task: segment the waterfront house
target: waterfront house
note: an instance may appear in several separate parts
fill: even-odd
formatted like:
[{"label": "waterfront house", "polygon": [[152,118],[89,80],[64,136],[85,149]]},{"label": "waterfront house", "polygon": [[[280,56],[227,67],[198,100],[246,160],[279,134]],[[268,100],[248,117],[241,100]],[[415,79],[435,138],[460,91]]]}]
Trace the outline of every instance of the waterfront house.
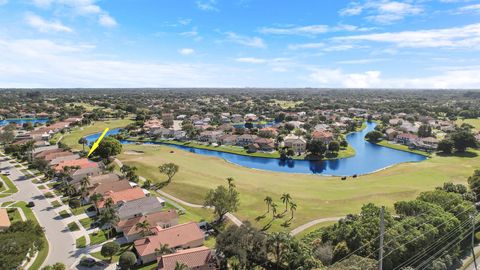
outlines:
[{"label": "waterfront house", "polygon": [[219,142],[223,145],[235,145],[237,140],[238,135],[233,135],[225,134],[219,137]]},{"label": "waterfront house", "polygon": [[409,133],[400,133],[402,134],[398,134],[395,139],[396,142],[399,143],[407,145],[412,143],[417,140],[418,140],[419,137],[417,135]]},{"label": "waterfront house", "polygon": [[333,133],[329,131],[314,131],[312,134],[312,139],[314,139],[319,140],[328,145],[332,140],[333,142],[334,137]]},{"label": "waterfront house", "polygon": [[236,144],[240,146],[247,146],[254,143],[257,138],[257,136],[256,135],[248,134],[244,134],[239,136],[238,136],[236,140]]},{"label": "waterfront house", "polygon": [[307,143],[305,139],[302,137],[291,134],[290,134],[284,138],[284,146],[291,149],[296,153],[300,154],[305,152]]}]

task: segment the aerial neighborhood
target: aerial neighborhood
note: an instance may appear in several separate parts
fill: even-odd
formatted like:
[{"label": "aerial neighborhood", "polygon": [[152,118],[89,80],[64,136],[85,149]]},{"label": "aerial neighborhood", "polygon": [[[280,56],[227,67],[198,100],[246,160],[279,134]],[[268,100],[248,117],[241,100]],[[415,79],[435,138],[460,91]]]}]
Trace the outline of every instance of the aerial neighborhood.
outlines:
[{"label": "aerial neighborhood", "polygon": [[[322,174],[324,162],[339,162],[363,155],[356,152],[360,144],[409,154],[407,161],[425,162],[475,148],[480,141],[480,130],[472,117],[448,117],[441,114],[421,115],[411,109],[389,111],[360,106],[353,100],[343,102],[344,95],[336,93],[330,98],[337,98],[341,105],[334,108],[319,101],[311,109],[307,99],[293,98],[286,94],[280,107],[278,99],[272,99],[260,108],[246,108],[239,104],[248,104],[256,96],[250,93],[242,97],[229,98],[214,93],[196,97],[180,97],[168,103],[162,103],[163,97],[150,92],[138,94],[140,99],[146,94],[148,102],[140,107],[126,106],[121,99],[110,103],[87,98],[88,93],[77,98],[67,97],[61,92],[52,92],[53,99],[64,104],[60,109],[48,102],[38,102],[21,92],[12,91],[7,97],[14,101],[20,96],[30,99],[28,108],[20,103],[1,108],[2,186],[9,187],[0,193],[0,228],[8,232],[15,222],[33,211],[46,234],[34,251],[24,250],[24,257],[10,263],[29,268],[38,264],[45,266],[61,263],[82,267],[117,266],[126,269],[177,269],[182,266],[192,269],[224,269],[234,264],[231,258],[237,258],[229,245],[241,228],[259,230],[267,242],[278,232],[291,231],[287,238],[299,245],[319,236],[313,234],[301,241],[294,237],[302,224],[296,218],[297,203],[295,199],[300,193],[291,196],[286,188],[277,201],[269,195],[265,196],[266,210],[256,210],[255,218],[238,209],[248,202],[239,194],[238,185],[244,193],[245,187],[231,167],[220,178],[219,186],[209,189],[200,186],[216,176],[201,177],[196,169],[189,177],[182,176],[200,156],[196,151],[205,150],[235,163],[237,157],[252,158],[249,162],[273,162],[284,170],[300,168],[307,161],[306,172]],[[68,228],[57,236],[52,226],[43,226],[38,204],[44,200],[49,205],[56,224]],[[336,182],[362,181],[375,174],[350,171],[329,177]],[[9,198],[17,188],[35,190],[43,200],[13,201]],[[54,237],[61,237],[66,243],[74,241],[60,251],[50,242],[57,255],[45,257],[45,246]],[[87,155],[105,127],[111,128],[92,154]],[[198,178],[202,182],[191,191],[183,191],[182,186]],[[308,253],[313,257],[312,266],[330,264]],[[16,188],[13,182],[29,179]],[[196,194],[178,198],[172,194]],[[327,169],[334,171],[339,168],[327,164]],[[435,108],[441,99],[428,105]],[[299,264],[306,264],[308,259],[300,259]],[[322,245],[314,247],[321,250],[328,247]],[[220,166],[238,166],[227,163]]]}]

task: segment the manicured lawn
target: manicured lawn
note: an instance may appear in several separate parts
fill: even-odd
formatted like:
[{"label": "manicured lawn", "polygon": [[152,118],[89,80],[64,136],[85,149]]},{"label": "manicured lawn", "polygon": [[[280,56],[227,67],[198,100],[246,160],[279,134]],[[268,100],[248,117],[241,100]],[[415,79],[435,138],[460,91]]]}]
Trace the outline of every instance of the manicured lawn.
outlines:
[{"label": "manicured lawn", "polygon": [[327,221],[329,222],[324,222],[311,227],[301,232],[294,236],[297,237],[295,238],[301,239],[310,233],[315,231],[321,228],[332,225],[338,222],[334,221]]},{"label": "manicured lawn", "polygon": [[[132,246],[131,242],[127,244],[122,245],[118,253],[113,256],[112,261],[112,263],[114,263],[118,262],[120,255],[126,251],[127,251],[131,250]],[[90,254],[90,255],[100,260],[107,261],[108,261],[111,259],[108,257],[109,258],[102,256],[100,251],[97,252],[91,253]]]},{"label": "manicured lawn", "polygon": [[63,218],[67,218],[71,216],[70,213],[69,214],[66,210],[62,210],[59,214],[60,217]]},{"label": "manicured lawn", "polygon": [[20,214],[18,210],[19,209],[13,208],[8,208],[7,211],[9,218],[12,224],[13,223],[18,221],[22,221]]},{"label": "manicured lawn", "polygon": [[81,236],[81,237],[76,239],[76,247],[78,248],[82,248],[86,247],[86,241],[85,236]]},{"label": "manicured lawn", "polygon": [[48,192],[44,193],[44,196],[47,198],[52,198],[55,196],[51,193],[53,192]]},{"label": "manicured lawn", "polygon": [[70,231],[78,231],[80,229],[76,222],[72,222],[67,225]]},{"label": "manicured lawn", "polygon": [[42,190],[47,188],[46,187],[45,185],[44,185],[39,185],[38,188]]},{"label": "manicured lawn", "polygon": [[100,231],[95,233],[89,234],[90,240],[90,245],[94,245],[102,243],[108,240],[107,237],[107,233],[102,232],[104,231]]},{"label": "manicured lawn", "polygon": [[0,177],[8,188],[9,188],[8,193],[14,193],[18,192],[18,190],[17,188],[10,179],[6,176],[2,174]]},{"label": "manicured lawn", "polygon": [[[99,121],[89,126],[82,127],[84,130],[77,129],[70,133],[65,135],[61,141],[74,149],[81,150],[83,146],[77,143],[80,138],[93,133],[101,132],[107,127],[111,129],[115,128],[124,127],[129,124],[133,122],[132,120],[125,118],[127,119],[122,119],[106,121]],[[86,149],[88,148],[86,145]]]},{"label": "manicured lawn", "polygon": [[86,204],[88,205],[84,205],[77,208],[71,208],[72,213],[75,215],[80,215],[86,213],[86,211],[88,208],[92,206],[92,204]]},{"label": "manicured lawn", "polygon": [[58,201],[54,201],[52,202],[51,203],[54,208],[60,207],[62,204]]},{"label": "manicured lawn", "polygon": [[83,218],[85,219],[81,219],[80,222],[82,226],[86,229],[88,229],[92,226],[91,225],[95,220],[91,218]]},{"label": "manicured lawn", "polygon": [[405,145],[395,144],[391,143],[385,140],[383,140],[377,143],[377,144],[382,146],[392,148],[398,150],[414,153],[419,154],[425,156],[430,156],[432,155],[424,151],[414,150],[407,148],[409,147]]},{"label": "manicured lawn", "polygon": [[456,122],[456,124],[460,126],[461,124],[466,123],[472,125],[478,131],[480,131],[480,118],[476,118],[478,119],[458,119]]},{"label": "manicured lawn", "polygon": [[[373,174],[361,176],[354,180],[350,178],[346,181],[341,181],[339,177],[330,177],[315,175],[280,173],[249,169],[225,161],[219,158],[199,155],[178,149],[171,153],[172,148],[167,146],[149,145],[124,145],[124,152],[117,157],[128,165],[134,165],[138,168],[138,172],[141,176],[159,181],[163,181],[166,177],[158,172],[158,165],[167,162],[173,162],[179,165],[180,169],[168,186],[164,187],[164,191],[192,203],[202,204],[205,195],[208,190],[221,184],[225,185],[227,177],[233,177],[240,194],[240,204],[239,211],[235,214],[241,219],[247,219],[261,228],[268,222],[264,219],[256,223],[255,218],[267,211],[263,199],[267,196],[271,196],[278,205],[282,205],[280,198],[283,193],[289,193],[298,206],[293,219],[289,228],[280,227],[281,221],[275,221],[271,230],[290,230],[309,221],[320,218],[341,216],[351,213],[358,213],[362,205],[369,202],[390,207],[398,200],[411,199],[421,192],[433,189],[446,181],[451,181],[457,183],[466,183],[466,178],[472,174],[474,170],[480,168],[480,159],[478,151],[464,157],[456,156],[445,157],[435,156],[423,162],[400,164]],[[129,150],[143,151],[140,155],[134,155],[124,154]]]}]

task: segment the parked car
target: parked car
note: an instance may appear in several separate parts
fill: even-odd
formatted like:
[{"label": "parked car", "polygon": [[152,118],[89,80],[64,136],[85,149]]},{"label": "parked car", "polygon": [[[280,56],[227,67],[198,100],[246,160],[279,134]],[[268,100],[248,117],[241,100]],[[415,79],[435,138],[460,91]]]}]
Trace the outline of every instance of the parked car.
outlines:
[{"label": "parked car", "polygon": [[31,207],[30,208],[35,206],[35,203],[33,201],[29,201],[27,204],[27,207]]},{"label": "parked car", "polygon": [[10,171],[3,171],[2,174],[4,175],[8,175],[6,176],[10,175]]}]

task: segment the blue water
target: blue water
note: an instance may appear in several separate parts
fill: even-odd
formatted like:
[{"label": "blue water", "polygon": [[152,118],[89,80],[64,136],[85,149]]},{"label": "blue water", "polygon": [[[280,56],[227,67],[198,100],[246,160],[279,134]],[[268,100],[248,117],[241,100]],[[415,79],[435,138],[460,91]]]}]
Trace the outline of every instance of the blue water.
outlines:
[{"label": "blue water", "polygon": [[[87,140],[87,145],[89,145],[93,142],[94,142],[100,137],[102,133],[94,133],[96,134],[92,134],[85,137]],[[109,136],[118,134],[119,132],[120,134],[120,128],[116,128],[108,131],[105,136]]]},{"label": "blue water", "polygon": [[31,124],[39,123],[43,124],[49,121],[49,119],[38,119],[34,118],[30,119],[23,119],[20,118],[16,119],[12,119],[0,120],[0,126],[2,126],[7,125],[11,123],[14,123],[22,125],[25,123],[33,123]]},{"label": "blue water", "polygon": [[[287,160],[283,161],[279,159],[244,156],[211,150],[201,149],[178,145],[167,145],[167,146],[184,150],[198,154],[218,157],[239,165],[250,168],[279,172],[300,173],[329,175],[340,176],[350,176],[356,174],[360,175],[374,172],[396,164],[407,162],[416,162],[426,160],[425,156],[403,151],[393,149],[377,145],[364,140],[364,136],[375,128],[376,123],[367,123],[367,127],[361,131],[349,134],[346,138],[348,142],[356,151],[356,155],[352,157],[334,160],[318,161],[296,160]],[[87,140],[92,141],[99,137],[101,133],[87,136]],[[111,134],[115,134],[120,131],[113,129]],[[159,143],[147,142],[147,144],[163,144]],[[122,141],[122,143],[133,143],[126,141]]]}]

